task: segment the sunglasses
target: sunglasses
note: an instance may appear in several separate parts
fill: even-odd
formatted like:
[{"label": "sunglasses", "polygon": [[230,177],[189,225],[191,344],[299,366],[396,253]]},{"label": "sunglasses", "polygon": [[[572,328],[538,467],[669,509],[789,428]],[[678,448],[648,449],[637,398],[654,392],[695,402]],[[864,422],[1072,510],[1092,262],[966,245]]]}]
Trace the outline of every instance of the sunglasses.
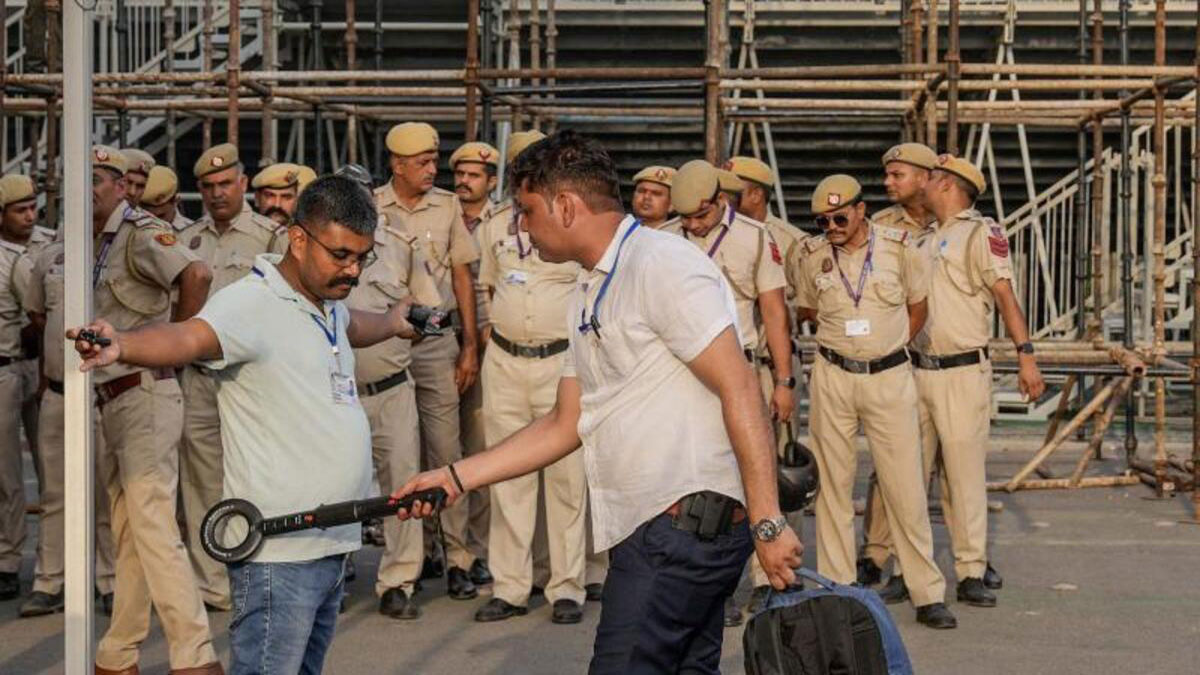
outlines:
[{"label": "sunglasses", "polygon": [[849,216],[842,214],[837,214],[831,217],[823,215],[815,217],[815,222],[818,227],[822,229],[828,229],[831,223],[835,225],[839,228],[843,228],[847,227],[850,221]]}]

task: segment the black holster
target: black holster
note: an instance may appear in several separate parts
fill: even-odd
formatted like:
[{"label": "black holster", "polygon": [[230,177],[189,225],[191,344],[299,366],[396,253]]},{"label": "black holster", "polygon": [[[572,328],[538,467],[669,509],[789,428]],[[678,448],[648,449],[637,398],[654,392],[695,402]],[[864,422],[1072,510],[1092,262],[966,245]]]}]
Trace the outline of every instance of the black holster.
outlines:
[{"label": "black holster", "polygon": [[695,534],[699,539],[707,541],[721,535],[728,535],[732,530],[734,512],[742,505],[732,498],[712,491],[703,491],[690,494],[680,499],[678,515],[672,517],[672,527]]}]

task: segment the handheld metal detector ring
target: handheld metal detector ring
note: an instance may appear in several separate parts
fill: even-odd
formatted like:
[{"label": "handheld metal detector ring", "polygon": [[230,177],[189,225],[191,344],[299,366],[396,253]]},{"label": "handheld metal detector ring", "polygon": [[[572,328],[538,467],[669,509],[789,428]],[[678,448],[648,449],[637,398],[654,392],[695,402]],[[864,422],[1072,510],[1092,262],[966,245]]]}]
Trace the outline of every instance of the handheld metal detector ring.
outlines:
[{"label": "handheld metal detector ring", "polygon": [[[361,522],[374,518],[393,516],[401,509],[410,509],[416,500],[433,505],[435,510],[440,509],[447,496],[441,488],[413,493],[401,500],[387,496],[322,505],[315,509],[265,519],[255,505],[244,499],[230,499],[219,502],[209,510],[202,521],[200,534],[202,548],[213,559],[223,563],[234,563],[246,560],[257,553],[266,537],[310,529],[322,529]],[[231,545],[225,543],[223,527],[236,517],[244,520],[247,527],[246,535],[241,541]]]}]

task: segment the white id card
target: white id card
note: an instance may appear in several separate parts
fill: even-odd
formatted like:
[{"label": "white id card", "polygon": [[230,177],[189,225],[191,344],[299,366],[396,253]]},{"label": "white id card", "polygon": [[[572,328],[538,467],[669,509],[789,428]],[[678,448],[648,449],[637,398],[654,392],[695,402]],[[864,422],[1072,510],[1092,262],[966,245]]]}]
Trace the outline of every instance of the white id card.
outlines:
[{"label": "white id card", "polygon": [[505,282],[511,285],[525,285],[527,281],[527,274],[525,271],[517,270],[511,270],[505,274]]},{"label": "white id card", "polygon": [[352,376],[346,375],[335,371],[331,376],[332,396],[335,403],[347,405],[358,403],[358,398],[355,380]]},{"label": "white id card", "polygon": [[866,336],[870,335],[870,321],[867,319],[855,319],[845,321],[845,336],[852,337]]}]

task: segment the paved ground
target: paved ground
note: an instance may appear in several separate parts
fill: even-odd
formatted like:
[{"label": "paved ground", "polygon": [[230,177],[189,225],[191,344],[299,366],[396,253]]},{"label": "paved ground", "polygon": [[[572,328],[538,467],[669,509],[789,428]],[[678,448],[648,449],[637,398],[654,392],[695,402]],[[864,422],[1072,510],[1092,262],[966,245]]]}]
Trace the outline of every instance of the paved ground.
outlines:
[{"label": "paved ground", "polygon": [[[892,608],[918,673],[938,674],[1080,673],[1118,672],[1195,673],[1200,650],[1200,582],[1200,527],[1178,522],[1192,515],[1184,496],[1165,501],[1148,501],[1149,489],[1137,487],[991,495],[1005,507],[992,515],[993,559],[1006,580],[998,609],[975,609],[951,604],[961,623],[957,632],[933,632],[916,624],[910,607]],[[359,554],[359,579],[351,585],[351,607],[342,620],[325,672],[422,675],[553,674],[585,672],[599,607],[589,603],[583,625],[552,626],[547,605],[535,603],[529,616],[491,625],[474,624],[469,618],[480,602],[448,601],[437,583],[422,594],[425,617],[415,624],[392,621],[376,614],[371,582],[378,549]],[[0,603],[0,673],[28,675],[62,672],[62,616],[16,620],[17,601]],[[1000,434],[988,467],[993,479],[1010,475],[1040,439],[1041,430],[1028,429],[1018,434]],[[142,673],[166,673],[165,643],[156,627],[143,652]],[[726,631],[725,673],[742,673],[739,628]],[[935,522],[939,563],[948,574],[953,574],[943,526]],[[226,614],[210,615],[220,653],[227,656]],[[1067,473],[1077,453],[1069,447],[1062,455],[1059,474]],[[812,518],[806,518],[804,539],[812,542]],[[1118,462],[1107,460],[1094,469],[1113,471]],[[29,559],[26,571],[27,587],[33,561]],[[106,620],[98,616],[97,629],[102,631]]]}]

